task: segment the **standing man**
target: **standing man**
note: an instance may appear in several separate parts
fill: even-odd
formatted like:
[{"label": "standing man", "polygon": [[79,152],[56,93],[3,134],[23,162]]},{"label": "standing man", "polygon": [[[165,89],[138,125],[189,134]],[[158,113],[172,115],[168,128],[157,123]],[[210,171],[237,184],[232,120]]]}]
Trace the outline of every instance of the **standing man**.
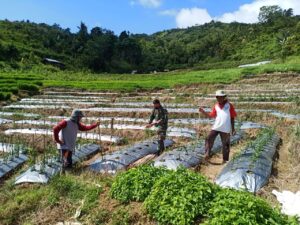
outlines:
[{"label": "standing man", "polygon": [[166,133],[168,126],[168,111],[164,108],[161,105],[159,100],[157,99],[156,98],[153,102],[153,110],[148,124],[146,127],[146,128],[150,128],[154,125],[157,129],[158,141],[159,147],[159,151],[158,153],[159,155],[165,150],[164,141],[166,138]]},{"label": "standing man", "polygon": [[78,130],[83,131],[87,131],[96,128],[100,124],[99,120],[98,122],[92,125],[88,126],[85,125],[80,122],[83,116],[84,117],[83,113],[80,110],[76,109],[72,111],[72,113],[70,118],[71,119],[63,120],[59,123],[53,129],[54,139],[57,144],[59,150],[60,150],[63,163],[63,170],[67,168],[72,168],[72,153],[75,149],[76,142]]},{"label": "standing man", "polygon": [[230,146],[230,134],[235,135],[234,120],[237,115],[233,105],[227,100],[225,92],[222,90],[217,90],[216,95],[217,102],[210,113],[205,112],[201,106],[199,109],[199,111],[206,116],[211,118],[215,118],[215,122],[205,142],[205,160],[208,160],[216,137],[220,135],[222,143],[223,163],[225,163],[229,160]]}]

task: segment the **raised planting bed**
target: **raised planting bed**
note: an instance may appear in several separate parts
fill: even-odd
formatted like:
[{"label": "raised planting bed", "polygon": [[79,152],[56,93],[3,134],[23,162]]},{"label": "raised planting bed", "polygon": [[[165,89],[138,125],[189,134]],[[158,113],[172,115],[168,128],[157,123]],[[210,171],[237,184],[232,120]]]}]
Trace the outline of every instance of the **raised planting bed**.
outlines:
[{"label": "raised planting bed", "polygon": [[69,109],[72,107],[64,105],[63,106],[61,105],[54,105],[56,104],[50,105],[34,105],[18,104],[20,105],[14,104],[16,105],[11,105],[3,107],[3,108],[8,109],[58,109],[62,108]]},{"label": "raised planting bed", "polygon": [[[23,173],[17,177],[16,176],[15,183],[15,184],[28,183],[40,183],[45,184],[55,175],[60,172],[62,167],[61,160],[56,158],[52,158],[48,160],[44,164],[42,163],[36,164],[32,166]],[[88,144],[83,146],[78,150],[76,150],[72,157],[73,163],[74,164],[79,163],[79,162],[87,159],[91,156],[95,154],[100,151],[100,146],[95,144]]]},{"label": "raised planting bed", "polygon": [[267,128],[262,130],[257,139],[251,142],[242,150],[240,154],[234,157],[223,169],[216,179],[216,183],[223,187],[228,187],[238,189],[244,189],[250,192],[255,193],[267,183],[271,173],[274,154],[275,154],[277,145],[279,144],[280,140],[279,136],[275,134],[274,130]]},{"label": "raised planting bed", "polygon": [[[115,143],[117,144],[122,143],[123,139],[121,137],[108,135],[100,135],[96,133],[78,133],[77,137],[79,138],[86,139],[96,140],[108,142]],[[4,132],[6,135],[17,134],[30,134],[39,135],[37,134],[46,135],[53,135],[53,131],[52,130],[38,129],[9,129]]]},{"label": "raised planting bed", "polygon": [[12,123],[13,121],[12,120],[4,119],[0,118],[0,125],[3,124]]},{"label": "raised planting bed", "polygon": [[21,145],[14,144],[0,143],[0,152],[3,152],[4,154],[0,160],[0,179],[4,178],[5,177],[13,171],[15,170],[28,160],[28,158],[25,153],[25,148]]},{"label": "raised planting bed", "polygon": [[[98,159],[89,165],[89,169],[96,172],[114,174],[118,171],[126,169],[129,165],[142,158],[148,155],[153,154],[158,154],[158,141],[143,141],[145,142],[135,144],[135,145],[108,154]],[[171,140],[165,140],[165,147],[169,147],[175,143]]]},{"label": "raised planting bed", "polygon": [[[204,141],[200,141],[183,147],[172,150],[173,151],[166,152],[154,160],[154,166],[157,167],[163,166],[164,167],[175,170],[182,166],[187,168],[194,167],[200,164],[204,157],[205,151],[205,145]],[[214,145],[212,149],[212,154],[214,154],[220,151],[222,147],[222,145],[220,137],[218,136],[215,141]],[[231,144],[233,144],[239,141],[242,137],[242,133],[237,133],[237,134],[231,137]]]},{"label": "raised planting bed", "polygon": [[[193,138],[196,136],[196,132],[194,129],[186,128],[173,127],[169,127],[167,133],[168,136],[175,137],[182,137]],[[113,124],[113,127],[109,124],[102,124],[98,127],[105,129],[127,130],[145,130],[145,125],[139,125],[119,124]],[[24,125],[28,124],[33,125],[42,125],[53,126],[57,124],[56,122],[39,120],[20,120],[15,122],[15,124],[19,124]],[[156,129],[157,128],[153,127],[149,130],[155,131]]]},{"label": "raised planting bed", "polygon": [[0,116],[20,116],[29,117],[36,118],[41,116],[39,114],[27,113],[10,112],[0,112]]}]

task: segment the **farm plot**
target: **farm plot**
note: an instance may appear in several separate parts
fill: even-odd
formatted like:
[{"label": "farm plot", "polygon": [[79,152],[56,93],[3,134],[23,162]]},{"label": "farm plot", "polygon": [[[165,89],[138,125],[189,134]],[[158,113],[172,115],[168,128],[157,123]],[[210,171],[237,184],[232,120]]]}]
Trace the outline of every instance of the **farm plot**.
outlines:
[{"label": "farm plot", "polygon": [[[210,210],[210,219],[203,217],[207,214],[203,211],[198,211],[203,207],[200,203],[204,201],[211,202],[216,205],[221,202],[214,202],[214,194],[208,194],[209,198],[202,196],[201,183],[216,191],[219,187],[213,187],[205,181],[198,177],[199,172],[208,177],[212,173],[218,175],[229,166],[239,159],[237,154],[243,155],[245,149],[251,141],[258,139],[260,130],[266,127],[275,127],[276,132],[283,140],[283,146],[278,150],[287,149],[289,135],[284,131],[299,123],[299,112],[296,106],[297,102],[294,92],[287,90],[299,88],[295,85],[274,86],[275,92],[267,92],[272,89],[267,83],[256,81],[254,89],[252,78],[242,82],[231,85],[222,85],[210,86],[209,89],[194,91],[193,87],[177,90],[164,90],[160,93],[103,93],[63,91],[48,91],[43,95],[24,99],[15,105],[37,106],[41,108],[7,108],[0,116],[7,121],[1,125],[0,131],[6,138],[13,137],[28,141],[31,146],[34,141],[40,143],[35,162],[25,164],[25,172],[13,178],[15,183],[48,183],[51,188],[53,184],[48,178],[55,181],[59,168],[58,155],[51,137],[52,133],[51,127],[61,120],[67,118],[73,108],[81,108],[86,116],[83,121],[87,124],[100,119],[101,125],[93,132],[84,132],[79,134],[79,143],[96,143],[101,145],[102,152],[83,164],[90,168],[82,170],[82,165],[76,167],[72,175],[67,175],[66,179],[70,176],[75,179],[87,180],[90,185],[102,180],[94,185],[101,187],[101,207],[97,205],[94,212],[80,218],[81,222],[89,224],[91,220],[95,224],[98,218],[94,219],[92,214],[96,215],[108,207],[110,216],[119,208],[118,215],[131,216],[143,224],[168,223],[165,221],[174,221],[170,224],[176,224],[176,221],[188,221],[187,224],[198,224],[207,219],[216,220],[220,217]],[[237,130],[243,130],[243,138],[239,135],[233,137],[233,141],[241,140],[233,146],[234,152],[230,155],[231,161],[224,165],[209,164],[200,166],[196,172],[184,172],[183,167],[193,168],[201,164],[204,150],[203,142],[214,120],[199,116],[198,105],[204,106],[208,112],[215,102],[213,94],[216,89],[225,89],[235,105],[238,112]],[[144,130],[145,125],[148,121],[152,105],[152,99],[158,96],[169,111],[169,133],[165,144],[170,148],[160,156],[156,156],[157,146],[155,130]],[[158,185],[154,183],[161,178],[155,176],[150,179],[146,172],[134,180],[120,178],[121,183],[110,185],[117,179],[107,174],[115,174],[134,166],[140,161],[144,163],[149,155],[153,155],[153,162],[155,166],[164,166],[171,169],[182,168],[178,170],[163,170],[160,174],[160,167],[154,167],[150,169],[154,175],[165,176]],[[135,200],[141,198],[137,193],[142,193],[142,200],[151,219],[142,219],[146,215],[141,215],[142,204],[128,201],[122,206],[109,198],[110,190],[122,199],[123,192]],[[164,208],[158,206],[165,196],[171,203],[175,197],[183,207],[170,210],[170,204]],[[278,178],[272,177],[271,168],[269,159],[268,168],[264,170],[268,175],[263,178],[268,181],[271,175],[271,183]],[[216,140],[214,150],[215,155],[213,159],[218,159],[218,151],[221,146],[220,141]],[[130,191],[135,188],[148,187],[149,193]],[[196,190],[197,196],[201,196],[195,204],[193,194],[190,198],[191,190]],[[190,202],[194,206],[192,210],[199,210],[191,217],[190,212]],[[46,149],[51,148],[52,154],[47,155],[43,150],[43,144]],[[226,195],[226,191],[216,195],[220,199]],[[127,185],[131,188],[115,189],[115,187],[122,188],[121,184]],[[112,138],[120,138],[119,146]],[[260,187],[268,188],[268,183],[264,182]],[[275,100],[280,100],[281,107],[277,107]],[[75,156],[81,156],[81,151],[75,151]],[[62,190],[68,190],[61,180]],[[151,190],[155,190],[156,194],[149,195]],[[80,203],[76,202],[73,212]],[[280,92],[276,93],[276,87],[280,88]],[[51,106],[58,107],[52,109],[45,106]],[[254,200],[247,195],[245,199]],[[250,163],[252,158],[244,160]],[[265,195],[266,199],[270,199],[270,195]],[[60,209],[56,204],[51,206]],[[44,190],[45,186],[37,186]],[[63,215],[64,220],[70,218]],[[100,199],[98,194],[94,199]],[[88,158],[82,157],[83,162]],[[148,184],[149,179],[153,181]],[[164,187],[164,191],[159,187]]]}]

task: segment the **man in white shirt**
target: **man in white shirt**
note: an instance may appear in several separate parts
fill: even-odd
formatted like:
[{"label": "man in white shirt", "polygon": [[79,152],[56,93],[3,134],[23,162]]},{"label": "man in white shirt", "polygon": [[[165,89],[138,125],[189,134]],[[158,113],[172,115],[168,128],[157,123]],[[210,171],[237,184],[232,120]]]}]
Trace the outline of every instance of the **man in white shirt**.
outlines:
[{"label": "man in white shirt", "polygon": [[210,113],[204,111],[204,110],[201,106],[198,111],[206,116],[211,118],[215,118],[215,122],[205,142],[205,160],[209,160],[211,150],[212,148],[216,137],[220,134],[221,139],[222,143],[223,163],[225,163],[229,160],[230,144],[230,134],[234,135],[235,133],[234,124],[234,120],[237,114],[233,105],[227,100],[225,92],[222,90],[218,90],[216,93],[217,102]]}]

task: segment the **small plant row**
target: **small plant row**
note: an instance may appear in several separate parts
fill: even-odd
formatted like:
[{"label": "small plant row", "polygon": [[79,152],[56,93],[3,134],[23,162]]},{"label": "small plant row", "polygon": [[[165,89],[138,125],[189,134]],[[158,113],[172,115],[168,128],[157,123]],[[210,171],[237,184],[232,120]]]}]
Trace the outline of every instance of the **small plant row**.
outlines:
[{"label": "small plant row", "polygon": [[140,167],[131,169],[118,175],[112,185],[110,192],[111,196],[123,203],[127,203],[133,201],[138,201],[143,202],[143,206],[147,213],[160,224],[183,225],[191,224],[228,225],[250,225],[269,225],[273,224],[282,225],[294,225],[298,224],[296,218],[289,218],[270,206],[262,199],[254,196],[250,193],[229,189],[223,189],[216,185],[209,182],[206,178],[199,174],[184,168],[180,168],[176,170],[171,170],[161,167],[154,167],[151,165],[144,165]]},{"label": "small plant row", "polygon": [[0,179],[6,176],[17,168],[28,160],[28,158],[26,155],[28,149],[21,143],[17,142],[17,143],[12,144],[13,142],[12,138],[6,138],[2,136],[0,136],[0,157],[1,155],[0,162]]},{"label": "small plant row", "polygon": [[224,187],[229,187],[237,189],[245,189],[251,192],[256,192],[266,184],[268,180],[271,173],[272,168],[273,158],[275,154],[277,145],[279,144],[280,139],[275,133],[274,129],[270,128],[265,128],[260,132],[258,136],[255,140],[251,142],[225,166],[217,178],[216,183]]},{"label": "small plant row", "polygon": [[269,97],[262,96],[258,96],[260,95],[253,97],[238,96],[238,101],[245,101],[254,102],[258,101],[263,102],[295,102],[299,102],[300,100],[299,96],[289,96],[285,98],[282,98],[282,96],[267,96]]}]

